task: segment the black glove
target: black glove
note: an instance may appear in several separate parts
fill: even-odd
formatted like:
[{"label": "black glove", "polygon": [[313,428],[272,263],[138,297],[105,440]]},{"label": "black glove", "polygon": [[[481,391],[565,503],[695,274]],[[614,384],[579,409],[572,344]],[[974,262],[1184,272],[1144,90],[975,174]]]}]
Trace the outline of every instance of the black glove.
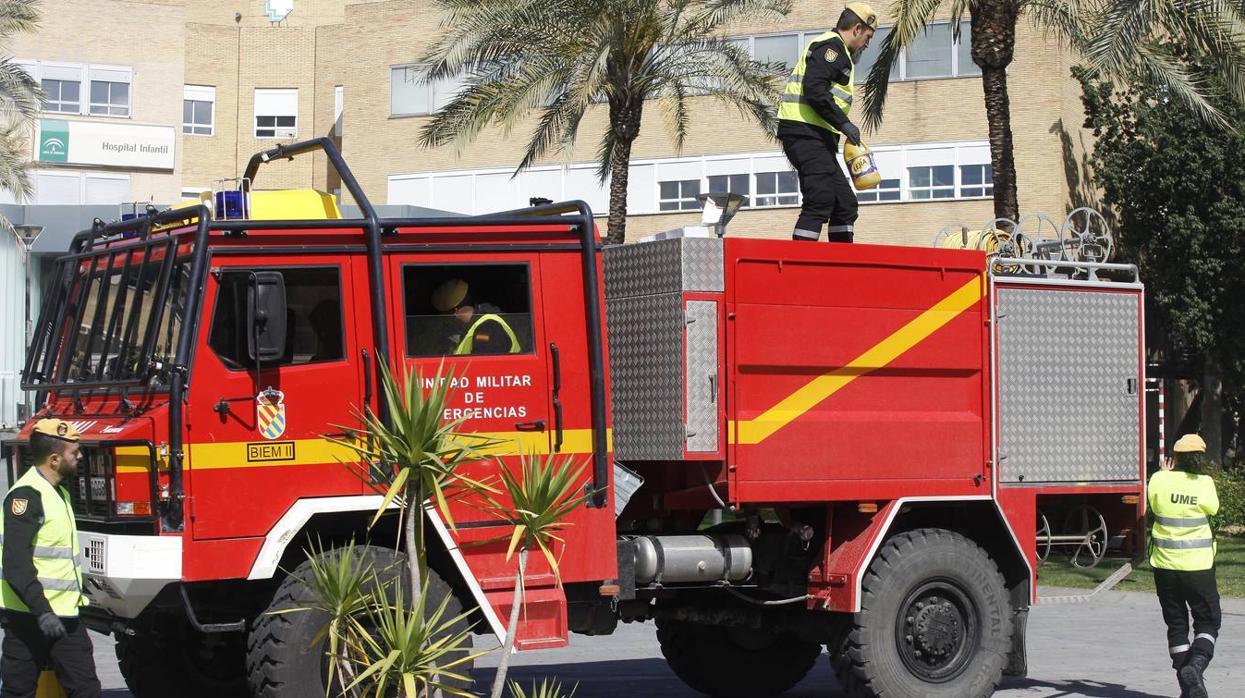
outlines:
[{"label": "black glove", "polygon": [[858,127],[850,121],[843,124],[839,129],[848,141],[857,146],[861,145],[861,135]]},{"label": "black glove", "polygon": [[41,614],[38,618],[38,625],[43,634],[50,640],[57,640],[66,636],[67,632],[65,627],[60,618],[53,613],[48,612]]}]

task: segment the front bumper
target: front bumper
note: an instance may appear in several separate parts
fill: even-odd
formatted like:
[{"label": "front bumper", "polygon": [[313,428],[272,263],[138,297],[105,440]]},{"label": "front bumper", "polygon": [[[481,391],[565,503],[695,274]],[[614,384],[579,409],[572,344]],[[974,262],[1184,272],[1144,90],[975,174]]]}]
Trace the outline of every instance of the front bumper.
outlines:
[{"label": "front bumper", "polygon": [[117,618],[134,620],[168,584],[182,580],[182,539],[178,536],[152,536],[107,534],[92,532],[79,532],[79,541],[85,557],[84,576],[85,590],[94,611],[106,611]]}]

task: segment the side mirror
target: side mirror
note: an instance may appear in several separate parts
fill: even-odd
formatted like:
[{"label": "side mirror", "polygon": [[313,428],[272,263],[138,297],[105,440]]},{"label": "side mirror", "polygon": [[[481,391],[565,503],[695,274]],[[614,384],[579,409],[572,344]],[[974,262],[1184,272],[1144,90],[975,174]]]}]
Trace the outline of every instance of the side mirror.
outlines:
[{"label": "side mirror", "polygon": [[256,361],[272,361],[284,357],[286,346],[287,298],[282,272],[265,271],[254,273],[247,294],[247,342],[249,357]]}]

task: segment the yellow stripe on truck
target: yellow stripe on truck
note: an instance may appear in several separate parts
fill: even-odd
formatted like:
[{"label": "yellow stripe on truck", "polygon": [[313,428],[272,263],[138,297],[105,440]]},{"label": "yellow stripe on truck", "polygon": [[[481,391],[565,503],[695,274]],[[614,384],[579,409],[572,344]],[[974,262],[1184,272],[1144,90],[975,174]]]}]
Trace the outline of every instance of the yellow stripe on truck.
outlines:
[{"label": "yellow stripe on truck", "polygon": [[[247,442],[190,443],[188,469],[201,470],[283,466],[314,465],[328,463],[353,463],[358,461],[358,455],[350,449],[324,439],[266,440],[259,439]],[[482,455],[515,455],[521,453],[549,454],[549,434],[541,432],[519,432],[480,433],[473,436],[498,442],[490,446],[478,449]],[[592,453],[592,429],[573,429],[564,431],[563,445],[559,453],[571,455]],[[611,441],[613,435],[607,431],[607,442]]]},{"label": "yellow stripe on truck", "polygon": [[733,443],[747,445],[758,444],[858,378],[885,367],[981,300],[984,290],[983,277],[976,277],[847,364],[816,377],[763,413],[750,420],[734,422],[728,430]]}]

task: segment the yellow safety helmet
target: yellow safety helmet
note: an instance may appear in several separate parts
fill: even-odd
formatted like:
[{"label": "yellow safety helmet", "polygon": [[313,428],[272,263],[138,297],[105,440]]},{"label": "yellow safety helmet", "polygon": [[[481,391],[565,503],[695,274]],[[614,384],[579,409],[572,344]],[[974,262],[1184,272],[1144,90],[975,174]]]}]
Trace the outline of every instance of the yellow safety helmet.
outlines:
[{"label": "yellow safety helmet", "polygon": [[845,9],[850,11],[854,14],[866,25],[875,31],[878,27],[878,16],[871,6],[863,2],[851,2],[846,5]]},{"label": "yellow safety helmet", "polygon": [[1205,452],[1207,448],[1206,444],[1203,438],[1197,434],[1196,433],[1186,434],[1180,437],[1173,447],[1173,453]]},{"label": "yellow safety helmet", "polygon": [[77,428],[69,422],[60,419],[52,418],[46,418],[40,420],[34,425],[33,432],[70,442],[78,442],[80,438],[80,434]]},{"label": "yellow safety helmet", "polygon": [[466,281],[455,277],[443,283],[434,290],[431,299],[432,306],[439,312],[448,312],[459,306],[467,296],[469,287]]}]

